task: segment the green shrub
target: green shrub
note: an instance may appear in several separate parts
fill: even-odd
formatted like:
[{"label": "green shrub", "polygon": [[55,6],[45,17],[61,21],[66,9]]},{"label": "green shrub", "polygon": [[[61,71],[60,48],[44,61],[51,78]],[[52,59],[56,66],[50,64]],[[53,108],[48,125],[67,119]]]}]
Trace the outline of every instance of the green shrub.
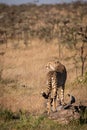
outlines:
[{"label": "green shrub", "polygon": [[5,120],[11,120],[13,117],[13,112],[9,110],[0,108],[0,119],[7,121]]}]

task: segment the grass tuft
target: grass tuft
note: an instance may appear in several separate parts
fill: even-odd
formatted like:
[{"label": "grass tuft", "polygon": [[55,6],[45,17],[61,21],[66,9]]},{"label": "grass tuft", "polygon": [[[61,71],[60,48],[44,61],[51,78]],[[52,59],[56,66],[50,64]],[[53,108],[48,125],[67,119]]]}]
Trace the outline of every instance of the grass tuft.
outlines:
[{"label": "grass tuft", "polygon": [[56,121],[55,121],[48,119],[48,117],[44,115],[34,116],[29,113],[25,111],[20,110],[18,113],[13,113],[12,111],[8,110],[7,110],[0,108],[0,126],[1,130],[13,130],[11,129],[20,130],[41,130],[39,129],[44,130],[82,130],[82,129],[86,130],[87,128],[87,108],[82,114],[81,112],[81,116],[80,120],[74,120],[69,123],[70,124],[64,125],[65,124],[61,125]]}]

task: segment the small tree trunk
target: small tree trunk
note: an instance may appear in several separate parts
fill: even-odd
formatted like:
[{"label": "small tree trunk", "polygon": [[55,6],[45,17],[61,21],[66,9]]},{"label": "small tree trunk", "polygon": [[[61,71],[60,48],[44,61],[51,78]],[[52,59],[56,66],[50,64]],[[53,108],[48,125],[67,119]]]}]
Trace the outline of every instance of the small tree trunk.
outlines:
[{"label": "small tree trunk", "polygon": [[87,55],[84,56],[84,42],[83,45],[81,47],[81,60],[82,64],[81,69],[81,76],[83,76],[84,72],[84,67]]},{"label": "small tree trunk", "polygon": [[82,63],[81,75],[82,77],[84,73],[84,60]]},{"label": "small tree trunk", "polygon": [[59,60],[61,57],[61,46],[59,42]]}]

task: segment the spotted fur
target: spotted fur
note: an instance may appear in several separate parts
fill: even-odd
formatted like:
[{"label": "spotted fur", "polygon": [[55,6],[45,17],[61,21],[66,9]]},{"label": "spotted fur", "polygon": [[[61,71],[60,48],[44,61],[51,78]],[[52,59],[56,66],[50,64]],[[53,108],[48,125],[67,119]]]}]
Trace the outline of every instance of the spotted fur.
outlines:
[{"label": "spotted fur", "polygon": [[[46,94],[48,95],[48,101],[47,105],[48,113],[50,113],[51,107],[53,103],[53,111],[55,111],[57,106],[56,105],[57,102],[60,102],[58,103],[63,105],[64,103],[64,94],[65,84],[67,76],[67,72],[65,66],[58,61],[53,61],[55,62],[49,62],[46,67],[48,70],[49,68],[49,72],[47,74],[47,90]],[[58,91],[59,87],[61,90],[61,94],[59,95]]]}]

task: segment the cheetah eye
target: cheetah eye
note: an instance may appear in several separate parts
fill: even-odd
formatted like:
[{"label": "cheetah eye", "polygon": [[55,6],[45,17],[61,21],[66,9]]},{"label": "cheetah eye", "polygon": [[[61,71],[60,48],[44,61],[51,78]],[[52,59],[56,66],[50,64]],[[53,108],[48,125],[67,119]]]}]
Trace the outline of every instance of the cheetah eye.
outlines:
[{"label": "cheetah eye", "polygon": [[55,61],[55,65],[56,64],[59,62]]}]

